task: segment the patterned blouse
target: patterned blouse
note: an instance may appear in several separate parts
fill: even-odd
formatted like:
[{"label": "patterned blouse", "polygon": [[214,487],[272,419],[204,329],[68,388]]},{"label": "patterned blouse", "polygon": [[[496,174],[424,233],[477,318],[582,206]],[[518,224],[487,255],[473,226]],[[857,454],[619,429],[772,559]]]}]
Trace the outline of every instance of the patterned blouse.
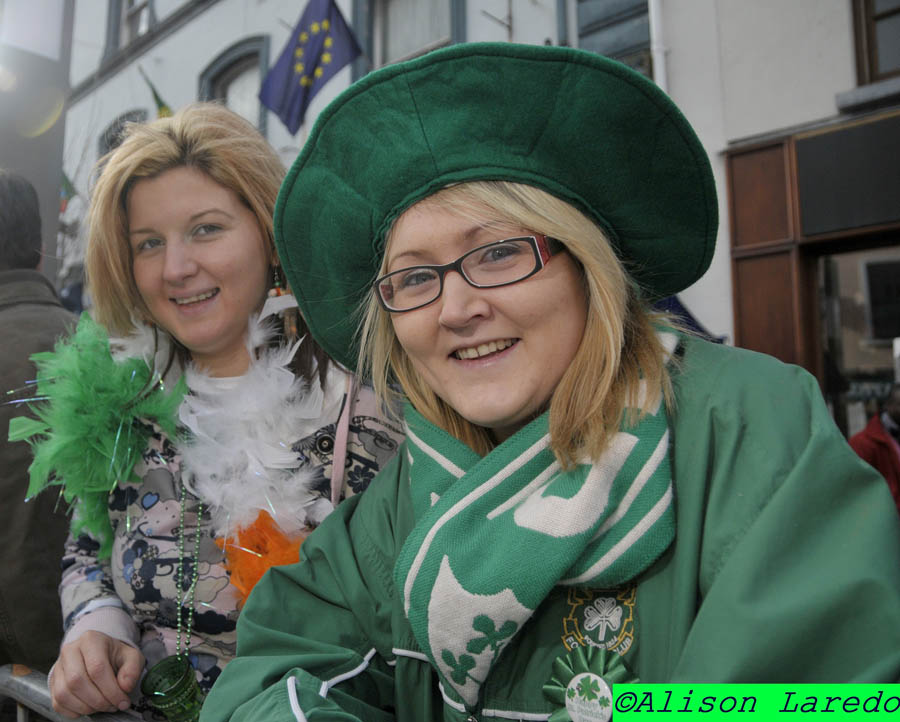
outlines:
[{"label": "patterned blouse", "polygon": [[[176,651],[180,599],[187,600],[196,569],[189,658],[203,690],[208,690],[235,652],[239,594],[230,582],[223,552],[215,540],[206,504],[198,518],[199,499],[188,488],[184,490],[183,532],[180,528],[183,462],[181,450],[154,423],[149,442],[135,471],[141,483],[118,483],[109,495],[109,514],[114,536],[111,560],[98,561],[99,542],[85,534],[69,538],[63,560],[63,576],[60,590],[67,642],[92,628],[138,646],[147,659],[147,668]],[[394,455],[403,436],[398,424],[385,418],[370,387],[357,388],[350,411],[341,499],[363,492],[379,469]],[[291,445],[298,467],[314,472],[313,490],[330,504],[332,468],[338,414]],[[161,719],[142,698],[138,687],[132,696],[134,707],[146,719]],[[180,612],[184,630],[190,617],[186,600]],[[180,576],[183,593],[179,595],[175,586]],[[182,534],[183,558],[179,553],[179,538]],[[337,409],[346,402],[346,394]]]}]

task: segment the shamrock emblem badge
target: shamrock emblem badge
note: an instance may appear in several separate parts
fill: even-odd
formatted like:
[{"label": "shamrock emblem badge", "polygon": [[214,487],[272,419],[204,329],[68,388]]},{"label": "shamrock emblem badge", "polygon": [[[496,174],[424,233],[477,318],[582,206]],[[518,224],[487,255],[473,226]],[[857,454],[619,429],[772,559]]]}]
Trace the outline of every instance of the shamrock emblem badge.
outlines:
[{"label": "shamrock emblem badge", "polygon": [[615,632],[621,627],[622,609],[612,597],[601,597],[585,609],[584,615],[586,631],[598,630],[598,638],[602,641],[606,635],[607,627]]},{"label": "shamrock emblem badge", "polygon": [[619,683],[637,681],[636,677],[628,670],[620,656],[605,649],[578,647],[570,653],[554,660],[552,678],[542,687],[547,700],[559,706],[549,717],[549,722],[609,722],[612,716],[613,702],[612,685]]},{"label": "shamrock emblem badge", "polygon": [[608,722],[612,713],[612,691],[604,679],[598,675],[588,672],[573,677],[567,686],[566,693],[565,709],[572,722]]}]

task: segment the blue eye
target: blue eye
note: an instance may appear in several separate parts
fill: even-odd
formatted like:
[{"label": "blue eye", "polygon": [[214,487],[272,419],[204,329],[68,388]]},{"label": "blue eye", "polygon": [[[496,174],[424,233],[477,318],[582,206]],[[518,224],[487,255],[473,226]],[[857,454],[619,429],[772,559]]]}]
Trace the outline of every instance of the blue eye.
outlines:
[{"label": "blue eye", "polygon": [[520,254],[523,250],[515,243],[496,245],[485,250],[478,260],[479,263],[495,263],[505,261]]},{"label": "blue eye", "polygon": [[150,250],[158,247],[163,245],[163,241],[158,238],[148,238],[142,240],[135,245],[135,250],[139,252]]},{"label": "blue eye", "polygon": [[218,232],[222,229],[220,226],[213,224],[201,224],[194,229],[194,235],[204,236],[213,234]]},{"label": "blue eye", "polygon": [[399,283],[400,289],[410,288],[431,282],[437,280],[437,275],[433,270],[427,269],[411,269],[408,273],[400,274]]}]

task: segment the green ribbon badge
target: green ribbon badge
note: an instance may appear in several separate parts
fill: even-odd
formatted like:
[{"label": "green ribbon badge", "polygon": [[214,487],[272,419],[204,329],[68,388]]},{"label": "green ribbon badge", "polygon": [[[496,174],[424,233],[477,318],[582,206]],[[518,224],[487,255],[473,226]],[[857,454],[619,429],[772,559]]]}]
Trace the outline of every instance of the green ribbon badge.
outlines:
[{"label": "green ribbon badge", "polygon": [[636,677],[627,669],[621,656],[605,649],[580,646],[568,654],[554,660],[552,677],[543,687],[544,694],[551,702],[561,706],[549,717],[549,722],[608,722],[612,715],[612,686],[617,683],[637,681]]}]

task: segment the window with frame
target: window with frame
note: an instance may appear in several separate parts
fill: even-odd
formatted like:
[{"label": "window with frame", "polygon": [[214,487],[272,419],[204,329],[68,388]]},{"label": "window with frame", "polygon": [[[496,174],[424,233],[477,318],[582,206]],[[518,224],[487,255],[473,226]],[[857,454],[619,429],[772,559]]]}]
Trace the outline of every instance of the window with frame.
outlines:
[{"label": "window with frame", "polygon": [[652,66],[650,50],[650,32],[647,0],[577,0],[577,17],[579,41],[579,47],[617,60],[652,78]]},{"label": "window with frame", "polygon": [[117,147],[122,142],[124,129],[127,123],[143,123],[147,121],[148,117],[148,112],[143,109],[135,109],[126,112],[120,115],[102,132],[98,141],[98,157],[102,157]]},{"label": "window with frame", "polygon": [[127,45],[135,39],[149,31],[151,26],[152,4],[151,0],[123,0],[121,11],[120,45]]},{"label": "window with frame", "polygon": [[451,0],[376,0],[375,29],[376,44],[374,58],[378,67],[410,58],[451,43]]},{"label": "window with frame", "polygon": [[864,278],[868,335],[872,341],[890,344],[893,339],[900,336],[900,259],[896,258],[869,260],[864,263]]},{"label": "window with frame", "polygon": [[209,64],[205,70],[201,73],[198,96],[200,100],[218,100],[256,126],[265,137],[267,131],[266,112],[258,98],[259,89],[268,69],[269,51],[269,36],[257,36],[242,40],[228,48]]},{"label": "window with frame", "polygon": [[421,55],[431,50],[454,43],[465,42],[466,28],[466,0],[355,0],[352,4],[352,27],[363,54],[353,63],[353,80],[358,79],[373,69]]},{"label": "window with frame", "polygon": [[900,76],[900,0],[853,0],[854,24],[856,38],[858,83],[864,85],[894,77]]},{"label": "window with frame", "polygon": [[156,25],[155,0],[108,0],[106,42],[104,54],[105,58],[115,55],[119,50],[126,47],[152,30]]}]

